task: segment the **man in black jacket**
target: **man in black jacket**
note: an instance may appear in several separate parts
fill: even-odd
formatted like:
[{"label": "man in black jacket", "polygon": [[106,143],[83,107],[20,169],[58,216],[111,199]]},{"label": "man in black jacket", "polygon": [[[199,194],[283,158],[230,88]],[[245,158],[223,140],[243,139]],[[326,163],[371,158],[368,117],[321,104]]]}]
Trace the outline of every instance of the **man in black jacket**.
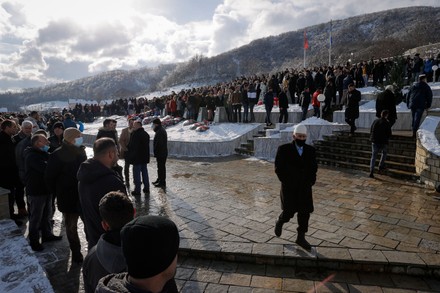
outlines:
[{"label": "man in black jacket", "polygon": [[155,187],[164,188],[166,187],[166,162],[168,154],[167,141],[167,132],[163,127],[161,123],[160,119],[157,118],[153,120],[153,129],[155,133],[153,144],[153,150],[157,163],[157,172],[158,178],[153,184]]},{"label": "man in black jacket", "polygon": [[31,139],[32,146],[25,149],[25,162],[26,196],[27,194],[29,205],[29,239],[31,247],[34,251],[40,251],[44,249],[39,240],[40,238],[40,229],[42,236],[42,242],[47,242],[61,240],[62,237],[53,235],[51,219],[52,217],[52,197],[44,179],[44,176],[48,159],[49,141],[43,134],[34,134]]},{"label": "man in black jacket", "polygon": [[99,280],[108,274],[125,272],[127,270],[125,260],[122,252],[120,232],[123,226],[132,220],[134,216],[134,208],[130,199],[124,194],[120,192],[110,192],[101,199],[99,206],[99,210],[102,220],[102,226],[106,232],[102,234],[98,242],[88,253],[84,261],[82,270],[83,274],[85,293],[94,292]]},{"label": "man in black jacket", "polygon": [[0,187],[10,190],[9,197],[8,196],[9,203],[9,207],[10,217],[16,221],[17,225],[21,225],[23,222],[16,220],[19,216],[14,213],[14,208],[16,187],[20,184],[19,179],[19,172],[16,164],[15,157],[15,146],[12,137],[17,133],[17,127],[16,123],[12,120],[5,120],[1,122],[0,141],[0,153],[1,157],[0,162],[0,169],[2,170],[2,174],[0,177]]},{"label": "man in black jacket", "polygon": [[418,128],[419,128],[424,111],[430,108],[432,103],[433,95],[432,91],[429,85],[427,84],[425,75],[419,75],[419,81],[412,86],[407,94],[407,105],[408,109],[411,109],[412,115],[412,123],[413,137],[415,138]]},{"label": "man in black jacket", "polygon": [[347,104],[345,111],[345,120],[350,126],[350,136],[354,135],[354,133],[357,128],[355,125],[355,120],[359,118],[359,103],[361,100],[361,93],[355,87],[354,83],[350,83],[348,86],[348,92],[346,98],[346,106]]},{"label": "man in black jacket", "polygon": [[372,143],[372,155],[370,163],[370,173],[369,177],[374,179],[374,171],[375,163],[378,153],[382,151],[382,155],[379,164],[379,171],[383,171],[385,168],[385,162],[387,154],[387,146],[392,133],[391,130],[391,125],[387,118],[388,118],[389,112],[388,110],[383,110],[381,113],[381,118],[375,120],[371,127],[371,134],[370,138]]},{"label": "man in black jacket", "polygon": [[312,194],[312,188],[316,180],[317,166],[315,150],[312,146],[305,144],[307,137],[307,129],[303,124],[299,124],[294,127],[293,139],[292,143],[281,145],[278,149],[275,160],[275,172],[281,182],[281,190],[280,194],[282,211],[275,225],[275,233],[277,237],[281,236],[283,224],[287,222],[297,213],[298,225],[297,231],[298,231],[296,242],[297,244],[307,250],[311,251],[311,245],[305,240],[305,234],[308,230],[308,226],[310,215],[314,210]]},{"label": "man in black jacket", "polygon": [[150,161],[150,138],[148,133],[144,129],[142,125],[142,121],[140,119],[133,122],[133,129],[127,148],[126,159],[128,163],[133,165],[133,178],[135,186],[134,191],[132,191],[132,195],[137,196],[141,195],[141,177],[144,185],[143,192],[148,195],[150,191],[149,188],[149,179],[147,165]]},{"label": "man in black jacket", "polygon": [[45,180],[52,194],[56,196],[58,209],[63,215],[65,222],[66,233],[72,253],[72,260],[78,263],[82,262],[83,258],[81,251],[81,247],[80,240],[78,235],[77,226],[81,211],[78,192],[78,185],[77,174],[80,166],[87,158],[85,148],[82,144],[82,134],[78,129],[71,127],[64,130],[64,138],[60,147],[50,154],[45,173]]},{"label": "man in black jacket", "polygon": [[104,195],[111,191],[120,191],[126,194],[126,189],[122,177],[115,171],[111,168],[118,162],[118,148],[113,139],[109,138],[102,138],[95,141],[93,147],[94,157],[85,161],[81,164],[77,174],[79,198],[83,215],[84,225],[89,249],[93,247],[98,242],[100,235],[105,232],[101,225],[101,218],[99,212],[99,202]]}]

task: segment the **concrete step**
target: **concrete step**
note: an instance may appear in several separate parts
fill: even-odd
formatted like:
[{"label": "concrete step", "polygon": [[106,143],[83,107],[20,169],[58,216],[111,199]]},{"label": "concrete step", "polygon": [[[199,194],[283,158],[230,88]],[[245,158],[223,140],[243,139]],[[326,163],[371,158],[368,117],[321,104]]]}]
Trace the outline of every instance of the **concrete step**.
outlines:
[{"label": "concrete step", "polygon": [[[322,165],[341,168],[350,169],[363,170],[361,171],[369,172],[369,165],[343,161],[339,160],[324,158],[317,159],[318,163]],[[391,168],[391,165],[387,170],[382,173],[384,175],[403,180],[406,180],[414,182],[420,178],[413,172]]]},{"label": "concrete step", "polygon": [[[323,144],[321,145],[315,145],[316,153],[317,151],[317,156],[324,157],[324,158],[329,156],[336,155],[338,156],[345,155],[352,157],[362,158],[363,159],[365,158],[369,160],[371,157],[372,150],[361,149],[355,150],[337,146],[331,146]],[[414,156],[405,156],[392,153],[388,152],[387,157],[387,162],[395,162],[414,166]],[[380,159],[380,153],[379,156]]]},{"label": "concrete step", "polygon": [[[315,147],[317,148],[325,146],[332,148],[340,148],[344,149],[348,152],[351,152],[357,150],[363,151],[367,151],[371,152],[371,142],[359,143],[355,141],[326,140],[322,140],[324,141],[319,141],[315,142]],[[391,142],[388,146],[388,153],[391,155],[397,155],[409,157],[414,159],[416,150],[415,145],[414,148],[411,145],[403,143],[395,143]]]}]

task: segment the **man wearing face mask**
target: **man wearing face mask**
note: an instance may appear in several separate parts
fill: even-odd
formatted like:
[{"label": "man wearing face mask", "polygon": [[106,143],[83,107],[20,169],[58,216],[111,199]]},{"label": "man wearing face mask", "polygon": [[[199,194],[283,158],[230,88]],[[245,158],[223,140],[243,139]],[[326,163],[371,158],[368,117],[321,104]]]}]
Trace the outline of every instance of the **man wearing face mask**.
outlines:
[{"label": "man wearing face mask", "polygon": [[86,236],[89,249],[96,245],[101,235],[105,232],[101,224],[101,218],[99,212],[99,202],[104,195],[111,191],[120,191],[127,195],[127,192],[122,177],[118,172],[113,170],[113,166],[117,164],[118,158],[118,147],[113,139],[105,137],[98,139],[94,142],[93,149],[94,154],[93,158],[88,159],[81,164],[77,173],[79,197],[83,218]]},{"label": "man wearing face mask", "polygon": [[316,182],[317,164],[315,150],[312,146],[306,144],[307,134],[307,129],[305,125],[299,124],[295,126],[293,134],[293,142],[287,144],[281,145],[278,149],[275,160],[275,172],[281,182],[281,190],[280,194],[282,211],[275,225],[275,233],[277,237],[281,237],[283,224],[286,223],[297,213],[297,222],[298,222],[296,243],[300,246],[309,251],[311,250],[311,245],[305,240],[305,234],[308,230],[308,226],[310,215],[314,210],[312,194],[312,187]]},{"label": "man wearing face mask", "polygon": [[49,142],[46,136],[39,134],[34,134],[31,139],[31,146],[26,149],[25,162],[25,178],[26,192],[29,204],[29,239],[31,247],[34,251],[42,251],[44,248],[40,242],[40,231],[41,229],[42,242],[48,242],[61,240],[62,236],[55,236],[52,231],[51,216],[52,218],[52,197],[50,192],[45,183],[44,176],[48,159]]},{"label": "man wearing face mask", "polygon": [[45,180],[52,194],[57,197],[57,205],[60,212],[62,212],[65,220],[66,232],[72,254],[72,260],[78,264],[83,261],[83,257],[81,253],[81,247],[77,229],[77,225],[81,210],[79,201],[77,173],[80,166],[87,158],[85,151],[85,147],[82,145],[83,139],[81,132],[77,129],[72,127],[64,130],[64,138],[60,147],[50,154],[45,173]]}]

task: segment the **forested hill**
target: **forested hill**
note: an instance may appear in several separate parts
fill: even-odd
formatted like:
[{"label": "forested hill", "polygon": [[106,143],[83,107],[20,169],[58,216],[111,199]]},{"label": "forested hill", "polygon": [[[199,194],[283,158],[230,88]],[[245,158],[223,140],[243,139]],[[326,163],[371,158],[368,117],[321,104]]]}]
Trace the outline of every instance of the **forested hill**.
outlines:
[{"label": "forested hill", "polygon": [[[10,109],[27,104],[55,100],[66,100],[70,98],[93,99],[116,98],[134,96],[174,85],[193,83],[206,84],[230,80],[237,76],[272,72],[289,67],[303,67],[304,29],[255,40],[249,44],[210,58],[197,55],[186,63],[164,65],[154,68],[143,68],[129,71],[121,70],[111,71],[70,82],[48,86],[41,88],[24,90],[20,93],[8,93],[0,95],[0,105]],[[332,64],[343,64],[350,59],[354,62],[375,58],[397,56],[412,48],[440,42],[440,8],[426,7],[412,7],[385,11],[332,21]],[[309,45],[307,52],[307,66],[328,64],[330,22],[305,28]],[[425,52],[420,52],[423,58]]]}]

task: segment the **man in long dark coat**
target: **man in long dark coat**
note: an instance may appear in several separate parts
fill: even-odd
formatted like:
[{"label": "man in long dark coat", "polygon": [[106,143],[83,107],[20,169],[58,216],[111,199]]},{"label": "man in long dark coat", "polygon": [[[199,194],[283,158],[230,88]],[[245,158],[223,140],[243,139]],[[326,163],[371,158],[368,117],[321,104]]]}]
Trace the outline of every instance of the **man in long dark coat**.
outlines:
[{"label": "man in long dark coat", "polygon": [[305,144],[307,137],[307,128],[301,124],[297,124],[294,130],[292,143],[281,145],[278,149],[275,160],[275,172],[281,182],[281,190],[280,194],[282,211],[276,223],[275,229],[275,233],[277,237],[281,236],[283,224],[287,222],[297,213],[298,227],[297,229],[298,233],[296,243],[305,249],[310,251],[311,245],[305,240],[305,234],[308,230],[308,226],[310,215],[314,210],[312,194],[312,188],[316,180],[317,166],[315,150],[312,146]]},{"label": "man in long dark coat", "polygon": [[346,106],[345,113],[345,120],[350,126],[350,136],[352,136],[357,128],[355,125],[355,120],[359,118],[359,103],[361,100],[361,93],[355,87],[354,83],[350,83],[348,87],[348,92],[346,102],[347,108]]},{"label": "man in long dark coat", "polygon": [[78,190],[78,183],[77,174],[80,166],[87,158],[85,148],[82,144],[83,140],[81,132],[77,128],[69,127],[64,132],[64,137],[61,146],[50,155],[45,172],[45,177],[46,183],[52,193],[57,199],[57,204],[59,211],[63,213],[65,224],[66,234],[69,242],[69,246],[72,253],[72,260],[77,263],[81,263],[83,259],[81,252],[81,245],[77,230],[78,226],[78,222],[81,212]]}]

